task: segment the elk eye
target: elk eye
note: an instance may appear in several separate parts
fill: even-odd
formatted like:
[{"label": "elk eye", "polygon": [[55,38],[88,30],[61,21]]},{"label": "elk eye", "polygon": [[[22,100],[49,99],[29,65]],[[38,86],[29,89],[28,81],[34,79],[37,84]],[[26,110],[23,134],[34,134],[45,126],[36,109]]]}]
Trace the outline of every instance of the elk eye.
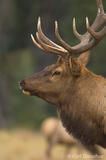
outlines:
[{"label": "elk eye", "polygon": [[52,75],[52,76],[59,75],[60,75],[61,72],[57,71],[55,71]]}]

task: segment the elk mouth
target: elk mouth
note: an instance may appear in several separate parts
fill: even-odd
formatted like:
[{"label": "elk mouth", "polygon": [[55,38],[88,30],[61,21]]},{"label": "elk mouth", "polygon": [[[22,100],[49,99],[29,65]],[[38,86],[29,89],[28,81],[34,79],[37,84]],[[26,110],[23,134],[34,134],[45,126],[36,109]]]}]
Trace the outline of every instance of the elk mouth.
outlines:
[{"label": "elk mouth", "polygon": [[26,95],[28,96],[32,96],[36,95],[37,97],[38,93],[38,92],[34,90],[30,90],[22,89],[22,92]]},{"label": "elk mouth", "polygon": [[31,92],[26,90],[22,90],[23,93],[28,96],[31,96]]}]

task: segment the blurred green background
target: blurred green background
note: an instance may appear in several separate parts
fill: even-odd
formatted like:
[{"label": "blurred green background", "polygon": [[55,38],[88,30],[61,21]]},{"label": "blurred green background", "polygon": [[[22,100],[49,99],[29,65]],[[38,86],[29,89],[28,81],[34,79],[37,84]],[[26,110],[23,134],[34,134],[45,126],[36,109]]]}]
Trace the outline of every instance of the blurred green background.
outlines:
[{"label": "blurred green background", "polygon": [[[54,31],[54,21],[57,20],[59,24],[59,28],[62,36],[65,41],[71,45],[75,45],[78,41],[74,36],[72,30],[72,21],[73,17],[76,17],[77,27],[79,32],[82,33],[86,32],[85,21],[85,17],[88,16],[91,25],[96,15],[97,9],[96,4],[96,0],[32,0],[28,1],[24,0],[0,0],[0,127],[26,127],[31,128],[38,129],[42,121],[46,118],[50,116],[56,116],[56,107],[49,104],[38,98],[34,97],[29,97],[24,95],[19,88],[18,83],[22,79],[31,75],[39,71],[48,65],[56,62],[57,57],[51,54],[47,54],[41,51],[34,46],[30,37],[31,32],[35,36],[36,30],[37,20],[39,16],[41,17],[43,30],[49,38],[56,42]],[[100,44],[91,51],[91,57],[88,66],[89,69],[94,72],[101,75],[106,76],[106,53],[105,55],[106,46],[105,39],[100,42]],[[106,1],[103,0],[104,6],[106,6]]]}]

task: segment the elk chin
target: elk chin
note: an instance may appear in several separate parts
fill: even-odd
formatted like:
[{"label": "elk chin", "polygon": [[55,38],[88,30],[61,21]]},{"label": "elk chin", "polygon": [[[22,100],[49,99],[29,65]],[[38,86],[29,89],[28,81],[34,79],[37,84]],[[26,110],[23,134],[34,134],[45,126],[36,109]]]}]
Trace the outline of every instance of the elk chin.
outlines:
[{"label": "elk chin", "polygon": [[23,90],[22,91],[23,93],[28,96],[31,96],[31,92]]},{"label": "elk chin", "polygon": [[22,91],[25,95],[30,96],[38,96],[38,95],[37,91],[31,90],[26,90],[22,89]]}]

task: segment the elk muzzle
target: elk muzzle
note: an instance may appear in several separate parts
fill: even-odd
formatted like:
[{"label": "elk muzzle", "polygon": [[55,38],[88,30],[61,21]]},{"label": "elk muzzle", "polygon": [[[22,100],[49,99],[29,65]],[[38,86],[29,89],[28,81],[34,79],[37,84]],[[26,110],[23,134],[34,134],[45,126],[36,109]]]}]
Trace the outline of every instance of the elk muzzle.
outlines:
[{"label": "elk muzzle", "polygon": [[25,95],[31,96],[35,94],[35,92],[32,87],[32,85],[33,84],[29,83],[30,82],[26,79],[22,80],[19,82],[19,85]]}]

